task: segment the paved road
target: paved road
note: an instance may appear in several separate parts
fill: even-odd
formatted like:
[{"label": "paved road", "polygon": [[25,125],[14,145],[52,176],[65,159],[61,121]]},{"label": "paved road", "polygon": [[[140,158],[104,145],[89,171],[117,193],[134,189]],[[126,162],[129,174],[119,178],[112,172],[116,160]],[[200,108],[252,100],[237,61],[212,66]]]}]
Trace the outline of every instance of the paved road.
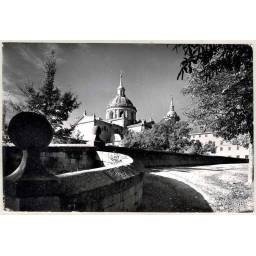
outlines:
[{"label": "paved road", "polygon": [[152,212],[247,212],[253,210],[253,205],[252,188],[246,184],[247,180],[248,164],[223,164],[221,165],[200,166],[190,167],[156,168],[147,170],[150,171],[145,175],[143,201],[141,211]]}]

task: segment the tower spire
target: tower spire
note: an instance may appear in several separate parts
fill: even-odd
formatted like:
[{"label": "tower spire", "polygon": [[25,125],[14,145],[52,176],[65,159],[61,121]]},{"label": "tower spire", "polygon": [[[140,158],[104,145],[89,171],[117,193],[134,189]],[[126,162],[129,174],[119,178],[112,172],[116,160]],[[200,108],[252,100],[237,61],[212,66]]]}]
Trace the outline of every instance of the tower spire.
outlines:
[{"label": "tower spire", "polygon": [[173,97],[171,97],[170,110],[174,111],[174,108]]},{"label": "tower spire", "polygon": [[123,76],[123,71],[120,71],[120,81],[119,85],[117,89],[117,94],[120,96],[124,97],[125,95],[125,88],[123,86],[123,82],[122,84],[123,80],[122,82]]},{"label": "tower spire", "polygon": [[120,82],[119,87],[123,87],[122,82],[123,75],[123,71],[120,71]]}]

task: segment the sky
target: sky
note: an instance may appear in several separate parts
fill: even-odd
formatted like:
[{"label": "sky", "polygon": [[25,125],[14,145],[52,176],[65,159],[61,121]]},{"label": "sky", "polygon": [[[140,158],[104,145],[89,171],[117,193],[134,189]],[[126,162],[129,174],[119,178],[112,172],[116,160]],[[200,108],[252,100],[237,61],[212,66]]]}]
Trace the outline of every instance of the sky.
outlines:
[{"label": "sky", "polygon": [[190,99],[184,96],[181,91],[186,85],[185,81],[177,80],[177,76],[182,58],[182,52],[177,52],[172,50],[172,45],[168,48],[163,44],[117,44],[103,43],[99,44],[87,43],[58,44],[54,43],[5,43],[3,46],[3,83],[4,97],[9,97],[15,100],[19,100],[20,98],[17,86],[23,86],[28,81],[33,81],[36,88],[42,85],[43,75],[42,65],[51,50],[55,50],[57,61],[57,69],[55,85],[63,91],[70,91],[76,95],[81,103],[80,107],[72,113],[69,122],[72,123],[86,111],[88,115],[95,113],[97,117],[101,117],[105,120],[105,113],[106,107],[116,94],[116,90],[119,84],[119,79],[120,71],[123,71],[123,84],[126,90],[126,95],[133,103],[137,109],[137,120],[142,119],[148,120],[152,117],[155,122],[159,121],[168,113],[171,97],[173,97],[176,112],[184,121],[186,118],[184,114],[185,109],[189,107]]}]

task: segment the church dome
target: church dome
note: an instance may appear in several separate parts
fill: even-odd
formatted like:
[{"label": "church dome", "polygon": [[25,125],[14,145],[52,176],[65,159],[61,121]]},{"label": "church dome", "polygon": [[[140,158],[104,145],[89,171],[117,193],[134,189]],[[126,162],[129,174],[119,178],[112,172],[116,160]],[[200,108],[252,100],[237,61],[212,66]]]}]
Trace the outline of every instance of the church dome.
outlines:
[{"label": "church dome", "polygon": [[171,118],[177,116],[177,112],[176,114],[175,110],[170,109],[167,114],[166,117],[167,117]]},{"label": "church dome", "polygon": [[120,83],[117,89],[117,94],[111,101],[108,105],[107,107],[109,108],[113,108],[126,107],[131,108],[135,110],[137,110],[136,109],[131,101],[126,97],[125,93],[125,89],[122,84],[122,74],[120,74]]},{"label": "church dome", "polygon": [[164,118],[165,120],[168,119],[174,119],[175,121],[179,121],[180,119],[180,117],[179,117],[174,109],[173,98],[171,98],[171,102],[169,110],[167,113],[166,117]]},{"label": "church dome", "polygon": [[113,100],[111,100],[110,104],[109,102],[108,108],[121,107],[127,107],[136,109],[133,104],[126,96],[116,95]]},{"label": "church dome", "polygon": [[114,123],[123,127],[126,127],[136,122],[136,113],[137,111],[131,100],[128,99],[125,94],[125,88],[123,87],[122,80],[123,73],[121,71],[120,76],[120,83],[117,89],[117,93],[116,95],[110,102],[107,106],[106,113],[106,118],[109,122]]}]

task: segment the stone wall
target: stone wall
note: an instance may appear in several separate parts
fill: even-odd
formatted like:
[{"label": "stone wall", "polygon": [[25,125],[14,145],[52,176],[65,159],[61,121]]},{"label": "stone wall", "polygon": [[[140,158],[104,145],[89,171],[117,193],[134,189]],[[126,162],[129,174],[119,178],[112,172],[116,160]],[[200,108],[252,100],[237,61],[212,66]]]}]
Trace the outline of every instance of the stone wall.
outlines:
[{"label": "stone wall", "polygon": [[[45,179],[39,178],[21,179],[16,182],[4,181],[4,187],[5,207],[10,210],[31,211],[135,211],[139,206],[141,202],[143,189],[143,175],[144,167],[177,166],[207,165],[212,164],[235,163],[247,162],[248,160],[224,157],[192,155],[155,151],[136,150],[125,148],[108,146],[99,151],[95,148],[82,145],[55,145],[49,147],[40,154],[40,158],[43,164],[54,176]],[[22,152],[13,146],[3,146],[3,158],[4,176],[13,172],[20,162]]]},{"label": "stone wall", "polygon": [[65,176],[59,177],[62,183],[61,194],[70,196],[60,197],[61,211],[118,211],[134,211],[141,205],[143,186],[143,173],[134,172],[130,167],[116,168],[109,168],[101,167],[106,170],[98,170],[95,172],[88,173],[83,173],[73,176]]},{"label": "stone wall", "polygon": [[119,153],[127,155],[133,158],[136,162],[140,162],[147,168],[153,167],[176,166],[182,166],[209,165],[218,164],[239,163],[248,163],[248,159],[233,158],[231,157],[213,156],[199,155],[189,154],[175,153],[160,151],[155,151],[136,149],[127,148],[123,147],[107,146],[102,150],[106,151]]},{"label": "stone wall", "polygon": [[[49,171],[54,174],[58,174],[88,169],[97,167],[102,166],[102,164],[97,157],[96,151],[94,147],[89,147],[81,144],[77,145],[73,144],[67,145],[60,145],[56,144],[50,146],[42,152],[41,151],[40,157],[43,164],[47,169]],[[3,166],[4,176],[9,174],[15,170],[18,166],[21,160],[22,156],[22,151],[14,146],[3,146]]]},{"label": "stone wall", "polygon": [[[43,163],[55,176],[50,179],[22,179],[15,183],[4,181],[4,197],[6,209],[21,211],[135,211],[139,206],[142,200],[143,182],[143,168],[135,163],[131,157],[117,153],[97,151],[95,148],[76,145],[56,145],[51,147],[41,153],[40,157]],[[3,172],[8,174],[13,171],[15,166],[19,164],[19,159],[22,154],[16,147],[3,147],[4,157],[4,168],[10,168]],[[12,165],[10,164],[15,160]]]}]

